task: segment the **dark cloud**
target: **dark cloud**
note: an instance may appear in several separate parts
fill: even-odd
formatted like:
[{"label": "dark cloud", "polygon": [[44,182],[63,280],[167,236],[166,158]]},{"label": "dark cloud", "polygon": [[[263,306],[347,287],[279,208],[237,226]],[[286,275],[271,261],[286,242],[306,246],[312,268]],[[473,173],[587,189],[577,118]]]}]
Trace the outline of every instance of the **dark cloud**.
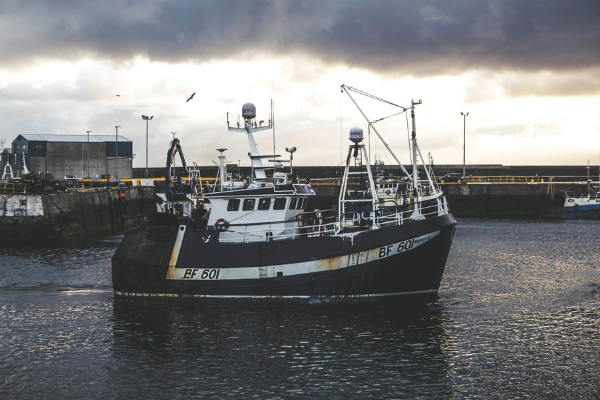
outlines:
[{"label": "dark cloud", "polygon": [[558,75],[548,72],[533,75],[525,74],[504,78],[500,80],[502,86],[506,95],[510,97],[520,97],[537,95],[547,97],[574,96],[596,96],[600,95],[600,69],[579,71],[576,73],[566,73]]},{"label": "dark cloud", "polygon": [[600,3],[596,0],[453,0],[410,1],[404,0],[331,0],[219,0],[157,1],[153,0],[111,1],[31,1],[5,0],[0,6],[0,52],[4,65],[29,62],[33,59],[74,59],[88,57],[125,61],[136,56],[170,62],[190,60],[203,61],[235,57],[305,53],[331,63],[338,63],[380,72],[419,75],[432,75],[463,72],[470,69],[533,71],[567,71],[597,67],[600,63]]}]

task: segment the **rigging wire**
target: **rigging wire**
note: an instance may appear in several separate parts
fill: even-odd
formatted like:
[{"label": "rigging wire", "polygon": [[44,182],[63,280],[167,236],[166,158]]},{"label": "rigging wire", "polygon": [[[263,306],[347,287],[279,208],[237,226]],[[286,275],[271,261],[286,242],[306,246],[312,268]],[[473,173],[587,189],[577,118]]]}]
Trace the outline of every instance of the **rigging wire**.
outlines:
[{"label": "rigging wire", "polygon": [[391,165],[393,164],[390,158],[389,159],[389,154],[386,152],[384,150],[381,146],[379,142],[376,139],[375,142],[379,148],[381,152],[386,158],[387,159],[389,164]]},{"label": "rigging wire", "polygon": [[410,140],[410,132],[408,120],[408,115],[406,112],[406,119],[407,133],[407,137],[409,156],[410,164],[413,165],[412,159],[412,155],[410,149],[411,149]]},{"label": "rigging wire", "polygon": [[[381,152],[386,158],[388,163],[391,165],[393,164],[389,156],[388,152],[387,152],[382,148],[380,143],[379,142],[377,137],[375,137],[375,142],[379,148]],[[369,139],[370,137],[370,129],[371,125],[382,120],[390,117],[393,116],[392,114],[391,116],[387,117],[371,122],[371,124],[367,124],[369,128]],[[405,111],[402,111],[393,115],[396,115],[400,114]],[[369,141],[369,146],[370,146],[370,142]],[[369,147],[369,152],[370,150],[370,148]]]},{"label": "rigging wire", "polygon": [[344,162],[343,155],[343,104],[343,92],[341,92],[340,99],[340,159],[342,163]]},{"label": "rigging wire", "polygon": [[401,108],[406,112],[407,108],[396,104],[378,97],[349,86],[343,85],[346,89],[353,91],[357,93],[373,99]]},{"label": "rigging wire", "polygon": [[371,123],[373,124],[381,121],[386,119],[400,114],[406,112],[406,109],[404,109],[404,110],[394,114],[390,115],[391,116],[381,118],[377,120],[372,121]]}]

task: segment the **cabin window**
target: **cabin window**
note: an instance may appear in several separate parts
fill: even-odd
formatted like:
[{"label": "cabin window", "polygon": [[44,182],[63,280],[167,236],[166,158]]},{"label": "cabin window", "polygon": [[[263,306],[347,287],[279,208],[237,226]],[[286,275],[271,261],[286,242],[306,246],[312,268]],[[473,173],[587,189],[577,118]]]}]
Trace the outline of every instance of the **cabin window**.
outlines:
[{"label": "cabin window", "polygon": [[294,209],[296,208],[297,200],[299,199],[295,198],[292,198],[290,202],[289,209],[292,210],[290,209]]},{"label": "cabin window", "polygon": [[301,199],[303,198],[299,199],[297,206],[298,211],[299,210],[304,208],[304,205],[305,199]]},{"label": "cabin window", "polygon": [[240,200],[241,199],[230,199],[228,202],[227,211],[237,211],[239,210]]},{"label": "cabin window", "polygon": [[258,209],[259,210],[269,210],[270,208],[271,199],[269,198],[264,198],[259,200]]},{"label": "cabin window", "polygon": [[243,210],[246,211],[250,211],[254,210],[255,204],[255,199],[245,199],[243,205]]},{"label": "cabin window", "polygon": [[277,198],[274,200],[274,204],[273,209],[276,210],[284,210],[286,206],[287,199],[285,198]]}]

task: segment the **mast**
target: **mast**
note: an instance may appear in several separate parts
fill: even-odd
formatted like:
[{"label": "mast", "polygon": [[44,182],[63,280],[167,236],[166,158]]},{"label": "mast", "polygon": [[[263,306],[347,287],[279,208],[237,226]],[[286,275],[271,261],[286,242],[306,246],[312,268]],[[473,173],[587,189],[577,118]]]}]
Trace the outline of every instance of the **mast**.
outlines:
[{"label": "mast", "polygon": [[413,174],[413,185],[416,195],[416,192],[419,186],[418,166],[417,161],[417,152],[416,129],[416,122],[414,110],[416,104],[421,104],[422,102],[420,99],[418,103],[413,102],[415,101],[411,99],[411,119],[412,123],[411,144],[412,148]]},{"label": "mast", "polygon": [[432,180],[429,172],[427,166],[418,146],[416,136],[416,129],[415,106],[422,104],[422,99],[417,102],[411,99],[411,114],[412,126],[411,143],[412,147],[413,169],[413,187],[417,196],[420,190],[419,181],[418,169],[417,154],[418,154],[423,164],[424,170],[428,179],[429,186],[434,194],[432,195],[437,195],[437,190]]},{"label": "mast", "polygon": [[239,122],[237,128],[229,126],[229,121],[227,117],[228,130],[230,131],[243,132],[247,134],[250,148],[250,152],[249,154],[256,180],[261,181],[267,180],[265,169],[275,169],[275,166],[271,167],[263,167],[261,159],[263,158],[280,157],[280,155],[263,155],[259,154],[253,135],[253,133],[274,128],[273,114],[267,125],[263,126],[262,127],[263,121],[260,121],[257,125],[256,118],[256,108],[254,104],[250,103],[245,103],[242,108],[242,116],[244,119],[244,128],[239,127]]},{"label": "mast", "polygon": [[[370,204],[369,208],[370,218],[373,222],[372,229],[378,229],[380,227],[377,221],[377,214],[379,210],[379,201],[376,194],[376,188],[365,144],[363,142],[363,130],[359,127],[355,127],[350,130],[349,138],[353,143],[349,146],[348,153],[346,160],[346,166],[340,189],[340,193],[338,201],[338,220],[342,228],[346,218],[346,204]],[[351,179],[352,184],[356,185],[356,180],[360,179],[362,182],[362,177],[366,172],[369,186],[367,193],[370,193],[370,198],[362,194],[357,198],[348,198],[348,184]],[[351,170],[351,161],[354,157],[355,160],[365,160],[358,165],[358,169]]]},{"label": "mast", "polygon": [[[394,158],[405,174],[410,178],[410,176],[400,161],[396,156],[389,146],[382,137],[369,119],[358,105],[354,99],[350,94],[348,89],[356,90],[356,89],[348,87],[345,85],[341,85],[342,90],[345,91],[355,105],[366,120],[369,125],[375,132],[379,138]],[[405,112],[406,108],[396,105],[392,103],[386,102],[387,103],[392,104],[403,109],[403,112]],[[375,97],[370,95],[369,95],[369,97]],[[376,98],[379,100],[381,99]]]}]

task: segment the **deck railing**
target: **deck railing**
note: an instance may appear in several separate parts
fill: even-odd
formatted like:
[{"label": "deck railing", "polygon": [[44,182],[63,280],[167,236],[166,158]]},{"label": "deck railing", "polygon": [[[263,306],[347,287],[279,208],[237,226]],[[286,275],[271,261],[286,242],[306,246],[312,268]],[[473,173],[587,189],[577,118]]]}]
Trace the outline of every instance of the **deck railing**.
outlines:
[{"label": "deck railing", "polygon": [[[348,232],[372,229],[374,223],[379,228],[403,225],[414,221],[436,217],[449,213],[447,205],[441,198],[439,206],[436,200],[414,203],[409,206],[399,206],[378,211],[373,219],[370,211],[358,212],[349,212],[344,214],[340,222],[337,217],[337,210],[320,210],[301,214],[289,221],[275,222],[270,222],[262,224],[266,228],[249,230],[247,225],[230,226],[228,230],[221,234],[220,241],[225,243],[254,242],[263,242],[275,240],[285,240],[319,236],[328,236]],[[294,222],[294,227],[283,227],[286,222]]]}]

